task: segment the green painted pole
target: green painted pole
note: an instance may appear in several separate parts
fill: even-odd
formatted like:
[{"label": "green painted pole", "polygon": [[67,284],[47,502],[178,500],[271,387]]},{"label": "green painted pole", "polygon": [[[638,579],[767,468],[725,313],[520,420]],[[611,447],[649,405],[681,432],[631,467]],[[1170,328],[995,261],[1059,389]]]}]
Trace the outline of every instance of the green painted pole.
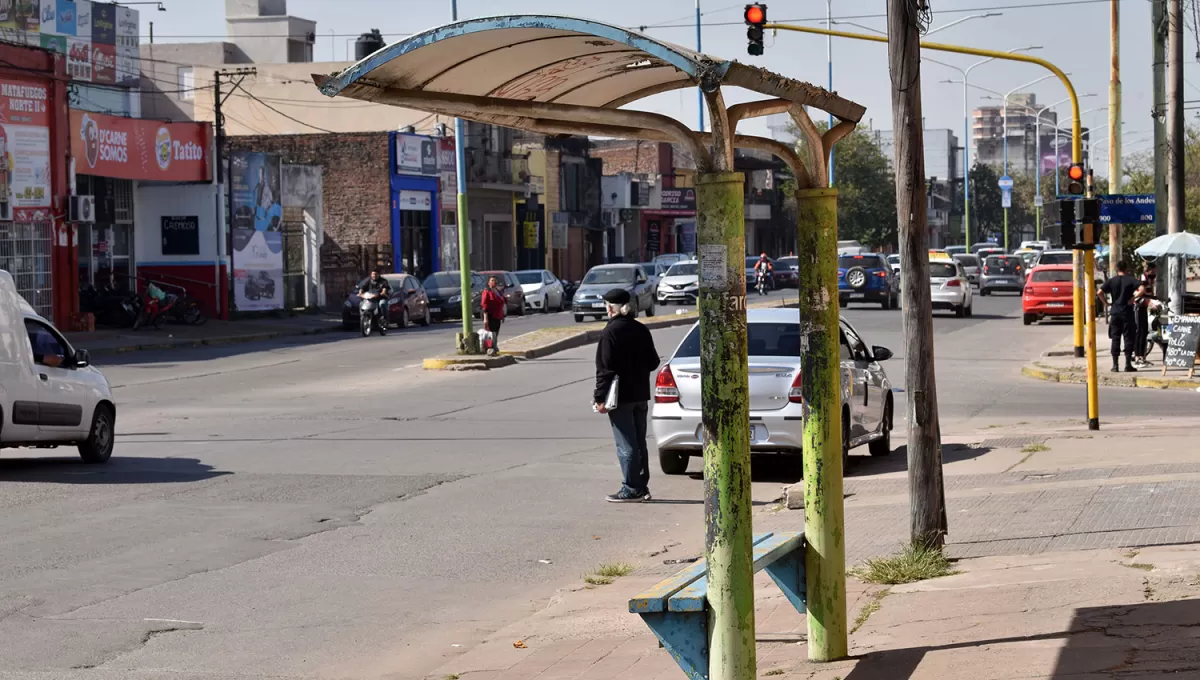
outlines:
[{"label": "green painted pole", "polygon": [[1009,208],[1004,208],[1003,213],[1004,218],[1003,227],[1004,231],[1003,236],[1004,250],[1009,253],[1009,226],[1008,222],[1009,212]]},{"label": "green painted pole", "polygon": [[709,617],[709,679],[714,680],[754,680],[756,664],[752,553],[752,509],[749,423],[744,214],[744,175],[736,172],[715,172],[697,178],[697,228],[700,269],[701,401],[704,436],[706,550]]},{"label": "green painted pole", "polygon": [[459,354],[480,354],[478,337],[473,331],[473,289],[471,283],[469,228],[465,155],[466,137],[465,124],[462,119],[456,119],[455,124],[456,165],[457,179],[457,220],[462,330],[456,337]]},{"label": "green painted pole", "polygon": [[805,495],[806,574],[809,660],[830,661],[848,656],[843,495],[841,372],[839,353],[839,316],[837,283],[837,189],[802,189],[796,192],[798,208],[798,253],[801,258],[799,290],[801,334],[804,344],[802,355],[802,394],[804,403],[803,460]]}]

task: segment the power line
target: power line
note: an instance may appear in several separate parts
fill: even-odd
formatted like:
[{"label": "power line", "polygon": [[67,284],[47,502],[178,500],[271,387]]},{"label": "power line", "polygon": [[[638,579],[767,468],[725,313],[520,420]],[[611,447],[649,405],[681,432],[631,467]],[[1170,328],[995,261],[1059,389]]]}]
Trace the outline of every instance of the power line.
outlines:
[{"label": "power line", "polygon": [[281,111],[261,100],[241,87],[240,84],[235,89],[240,89],[251,99],[257,102],[266,108],[283,117],[294,122],[315,130],[326,133],[334,133],[332,131],[306,122]]}]

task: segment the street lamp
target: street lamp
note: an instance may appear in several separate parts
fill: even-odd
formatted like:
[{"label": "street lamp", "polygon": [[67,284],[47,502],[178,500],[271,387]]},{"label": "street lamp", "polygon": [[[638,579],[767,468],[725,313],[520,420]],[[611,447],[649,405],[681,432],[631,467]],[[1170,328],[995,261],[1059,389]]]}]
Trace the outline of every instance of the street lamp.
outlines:
[{"label": "street lamp", "polygon": [[[994,57],[981,60],[964,69],[954,65],[927,58],[923,60],[957,70],[962,76],[962,81],[945,80],[941,82],[963,83],[964,137],[964,157],[963,172],[964,186],[963,190],[964,212],[964,231],[965,245],[970,246],[969,194],[970,150],[972,141],[970,133],[968,92],[969,84],[969,74],[974,68],[995,60]],[[1008,50],[1009,53],[1013,53],[1036,50],[1042,47],[1035,45]]]},{"label": "street lamp", "polygon": [[[1003,175],[1008,177],[1008,139],[1009,135],[1008,124],[1008,99],[1015,93],[1050,78],[1055,76],[1052,74],[1048,74],[1021,85],[1005,93],[1003,97],[1002,113],[1003,117],[1003,169]],[[1004,250],[1009,251],[1009,208],[1005,206],[1003,210],[1004,218]]]}]

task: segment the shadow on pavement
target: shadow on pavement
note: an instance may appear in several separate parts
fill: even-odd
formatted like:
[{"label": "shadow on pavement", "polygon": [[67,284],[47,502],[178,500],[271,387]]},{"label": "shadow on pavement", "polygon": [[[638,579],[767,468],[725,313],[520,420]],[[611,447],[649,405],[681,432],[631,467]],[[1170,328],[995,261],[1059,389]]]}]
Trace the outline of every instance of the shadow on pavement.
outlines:
[{"label": "shadow on pavement", "polygon": [[[1200,600],[1185,600],[1077,609],[1066,631],[1023,636],[960,641],[939,645],[872,652],[860,657],[856,666],[845,676],[845,680],[908,680],[915,677],[919,666],[928,654],[943,657],[934,667],[973,667],[996,672],[991,663],[1003,664],[1014,675],[1005,677],[1038,677],[1056,680],[1121,677],[1125,678],[1196,677],[1200,672],[1200,642],[1194,632],[1200,624]],[[1045,676],[1046,668],[1020,668],[1018,652],[1033,649],[1025,643],[1063,641],[1053,671]],[[1029,664],[1036,664],[1037,654],[1029,655]],[[1023,645],[1005,650],[1005,645]]]},{"label": "shadow on pavement", "polygon": [[11,483],[16,482],[69,484],[94,484],[115,485],[138,484],[189,483],[232,474],[231,472],[218,471],[196,459],[186,458],[113,458],[106,464],[93,465],[84,463],[77,457],[55,458],[0,458],[0,480]]},{"label": "shadow on pavement", "polygon": [[[853,450],[850,459],[850,464],[846,472],[847,477],[857,477],[905,471],[907,470],[907,445],[901,445],[892,450],[891,455],[881,457],[865,455],[857,455]],[[944,464],[973,459],[985,455],[993,450],[989,447],[974,447],[963,444],[945,444],[942,448],[942,458]]]},{"label": "shadow on pavement", "polygon": [[[789,484],[802,480],[802,458],[797,455],[785,455],[766,453],[756,453],[751,455],[751,474],[752,482],[765,482]],[[703,480],[702,457],[692,457],[689,467],[688,476],[696,480]]]}]

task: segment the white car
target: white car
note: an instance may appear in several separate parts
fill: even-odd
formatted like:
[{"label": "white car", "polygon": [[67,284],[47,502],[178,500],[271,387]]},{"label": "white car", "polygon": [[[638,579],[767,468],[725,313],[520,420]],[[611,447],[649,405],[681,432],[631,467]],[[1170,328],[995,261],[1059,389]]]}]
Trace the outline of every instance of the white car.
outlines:
[{"label": "white car", "polygon": [[973,313],[973,298],[972,287],[962,264],[952,259],[930,260],[930,276],[932,309],[952,310],[957,317],[970,317]]},{"label": "white car", "polygon": [[901,273],[901,259],[899,254],[891,254],[887,256],[887,261],[894,274],[898,277]]},{"label": "white car", "polygon": [[668,269],[664,277],[660,280],[657,291],[657,299],[659,303],[665,305],[673,303],[684,304],[695,304],[699,297],[698,276],[699,266],[696,260],[676,262]]},{"label": "white car", "polygon": [[52,448],[61,445],[76,445],[84,462],[103,463],[109,459],[114,448],[115,406],[110,386],[101,372],[90,365],[88,352],[74,348],[51,323],[36,313],[30,305],[17,294],[12,275],[0,269],[0,390],[0,414],[3,425],[0,429],[0,448],[27,447]]},{"label": "white car", "polygon": [[[803,450],[804,407],[801,391],[801,334],[797,311],[784,309],[750,309],[747,314],[749,345],[749,382],[751,451],[800,455]],[[867,346],[855,329],[843,318],[840,336],[843,462],[847,459],[850,449],[868,443],[871,455],[886,455],[891,452],[890,433],[894,423],[892,387],[880,363],[893,355],[887,348]],[[666,365],[657,374],[650,419],[664,474],[685,474],[691,457],[702,457],[701,386],[699,358],[700,342],[698,325],[694,325]]]},{"label": "white car", "polygon": [[961,264],[969,280],[973,284],[978,284],[981,267],[979,258],[975,255],[961,254],[956,254],[951,256]]},{"label": "white car", "polygon": [[528,308],[545,313],[551,311],[561,312],[565,309],[567,301],[563,283],[547,270],[525,270],[513,272],[519,283],[525,295],[525,303]]}]

